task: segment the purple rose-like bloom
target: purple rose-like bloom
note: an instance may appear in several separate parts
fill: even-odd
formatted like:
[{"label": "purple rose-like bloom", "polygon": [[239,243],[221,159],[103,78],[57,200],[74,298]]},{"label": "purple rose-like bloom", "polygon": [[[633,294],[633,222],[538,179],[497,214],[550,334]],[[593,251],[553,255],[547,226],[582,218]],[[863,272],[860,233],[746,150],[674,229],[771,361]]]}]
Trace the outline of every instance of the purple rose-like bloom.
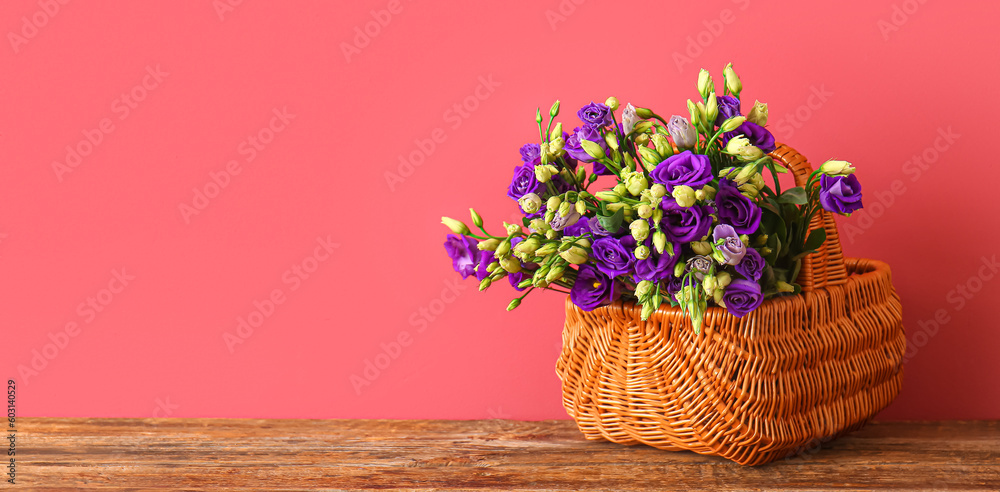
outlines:
[{"label": "purple rose-like bloom", "polygon": [[596,103],[593,102],[581,108],[577,114],[581,121],[588,125],[599,127],[610,125],[612,122],[612,115],[609,107],[602,103]]},{"label": "purple rose-like bloom", "polygon": [[563,234],[566,236],[580,237],[592,233],[589,220],[587,220],[584,216],[573,224],[568,226],[563,229]]},{"label": "purple rose-like bloom", "polygon": [[756,282],[761,278],[765,265],[765,260],[756,249],[748,248],[741,262],[735,266],[736,272],[743,276]]},{"label": "purple rose-like bloom", "polygon": [[724,146],[731,139],[741,135],[748,139],[751,144],[760,149],[765,153],[770,153],[776,149],[775,139],[768,129],[749,121],[747,121],[733,131],[722,134],[721,139]]},{"label": "purple rose-like bloom", "polygon": [[522,159],[523,163],[529,163],[540,157],[540,144],[534,144],[530,143],[524,145],[520,148],[520,152]]},{"label": "purple rose-like bloom", "polygon": [[600,271],[612,278],[629,272],[633,265],[634,259],[629,251],[625,247],[620,240],[610,237],[605,237],[595,241],[592,245],[592,252],[591,257]]},{"label": "purple rose-like bloom", "polygon": [[724,224],[721,224],[715,227],[713,234],[714,242],[723,241],[717,248],[724,258],[723,264],[728,265],[738,265],[743,258],[747,249],[732,226]]},{"label": "purple rose-like bloom", "polygon": [[475,272],[476,280],[482,281],[491,274],[487,270],[488,265],[494,261],[494,251],[479,251],[479,261]]},{"label": "purple rose-like bloom", "polygon": [[758,307],[763,301],[763,295],[758,282],[741,279],[732,281],[725,289],[723,295],[723,300],[729,313],[739,318],[741,318]]},{"label": "purple rose-like bloom", "polygon": [[820,203],[825,210],[832,212],[846,214],[862,208],[862,202],[861,185],[855,174],[845,176],[834,176],[822,175],[820,185]]},{"label": "purple rose-like bloom", "polygon": [[721,96],[717,98],[718,110],[718,115],[715,124],[721,126],[724,121],[733,117],[741,115],[740,104],[740,100],[733,96]]},{"label": "purple rose-like bloom", "polygon": [[565,141],[564,149],[569,156],[580,161],[590,163],[596,160],[584,151],[580,143],[581,139],[589,140],[599,144],[606,154],[608,149],[606,144],[597,127],[589,125],[575,128],[573,135],[569,136]]},{"label": "purple rose-like bloom", "polygon": [[585,264],[580,266],[576,280],[570,292],[570,297],[573,303],[585,311],[591,311],[599,306],[609,304],[618,298],[622,292],[617,292],[615,281],[590,265]]},{"label": "purple rose-like bloom", "polygon": [[672,299],[682,289],[683,285],[683,277],[677,277],[672,275],[668,275],[667,291]]},{"label": "purple rose-like bloom", "polygon": [[663,184],[669,189],[678,186],[685,185],[697,189],[711,182],[713,178],[710,159],[705,155],[694,154],[690,150],[673,155],[658,164],[650,173],[653,182]]},{"label": "purple rose-like bloom", "polygon": [[650,255],[645,260],[635,260],[635,273],[632,278],[637,282],[645,280],[655,282],[659,282],[668,278],[673,278],[673,270],[681,255],[681,245],[677,243],[673,243],[674,256],[670,256],[665,249],[663,254],[657,253],[654,248],[650,247]]},{"label": "purple rose-like bloom", "polygon": [[664,212],[661,223],[661,228],[669,240],[673,242],[685,243],[698,240],[707,235],[712,224],[711,207],[706,205],[694,205],[690,207],[680,207],[672,197],[665,196],[660,206]]},{"label": "purple rose-like bloom", "polygon": [[541,194],[545,188],[544,183],[539,182],[535,176],[534,165],[527,163],[515,168],[513,179],[508,189],[508,196],[516,201],[528,193],[532,193]]},{"label": "purple rose-like bloom", "polygon": [[448,234],[444,246],[447,253],[452,260],[455,271],[461,274],[464,279],[475,273],[478,248],[476,239],[470,237]]},{"label": "purple rose-like bloom", "polygon": [[716,205],[720,221],[731,225],[737,234],[752,234],[758,229],[761,217],[761,208],[750,199],[740,193],[734,182],[724,178],[720,183],[720,187],[715,198]]}]

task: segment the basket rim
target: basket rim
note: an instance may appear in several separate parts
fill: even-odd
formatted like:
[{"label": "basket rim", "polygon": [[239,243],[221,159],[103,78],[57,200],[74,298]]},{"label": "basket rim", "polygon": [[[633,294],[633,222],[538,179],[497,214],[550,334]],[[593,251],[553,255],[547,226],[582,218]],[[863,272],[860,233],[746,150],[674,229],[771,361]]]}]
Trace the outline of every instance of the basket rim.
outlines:
[{"label": "basket rim", "polygon": [[[890,273],[890,267],[885,261],[863,258],[845,257],[844,262],[847,267],[848,273],[847,282],[842,285],[833,286],[840,289],[860,278],[871,276],[876,277],[888,277]],[[762,307],[766,305],[795,302],[795,299],[801,299],[808,295],[812,296],[830,289],[825,286],[808,292],[778,296],[767,299],[756,309],[742,318],[738,318],[728,312],[725,308],[718,306],[708,306],[705,311],[706,317],[713,313],[717,315],[730,316],[736,319],[741,319],[752,316]],[[582,312],[598,313],[605,312],[609,309],[620,309],[624,311],[633,311],[637,312],[642,309],[637,306],[635,301],[625,301],[618,299],[609,304],[597,307],[590,311],[585,311],[572,302],[568,294],[565,300],[568,309],[572,309]],[[662,305],[654,312],[664,316],[675,314],[681,308],[668,305]],[[857,271],[863,267],[864,271]]]}]

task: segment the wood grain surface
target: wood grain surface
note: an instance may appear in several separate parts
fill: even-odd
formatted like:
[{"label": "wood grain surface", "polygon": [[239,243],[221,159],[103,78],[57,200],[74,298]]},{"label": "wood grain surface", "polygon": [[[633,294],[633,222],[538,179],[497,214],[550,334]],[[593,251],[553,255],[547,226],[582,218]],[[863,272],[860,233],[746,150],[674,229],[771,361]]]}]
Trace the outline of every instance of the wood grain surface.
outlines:
[{"label": "wood grain surface", "polygon": [[761,467],[744,467],[719,458],[583,439],[572,421],[517,422],[500,420],[468,421],[281,420],[224,419],[93,419],[19,418],[18,422],[16,484],[3,483],[5,490],[158,489],[294,490],[423,489],[452,490],[488,489],[505,490],[855,490],[862,489],[935,490],[1000,490],[1000,421],[876,423],[856,433]]}]

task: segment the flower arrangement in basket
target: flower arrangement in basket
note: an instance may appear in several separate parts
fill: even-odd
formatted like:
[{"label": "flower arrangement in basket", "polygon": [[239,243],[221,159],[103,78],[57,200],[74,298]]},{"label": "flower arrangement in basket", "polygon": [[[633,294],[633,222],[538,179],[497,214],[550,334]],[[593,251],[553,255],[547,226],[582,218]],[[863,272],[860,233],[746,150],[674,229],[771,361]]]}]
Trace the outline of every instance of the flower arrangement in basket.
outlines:
[{"label": "flower arrangement in basket", "polygon": [[[831,159],[814,171],[805,158],[786,145],[777,143],[766,127],[768,108],[758,101],[744,116],[741,106],[741,82],[730,64],[724,70],[723,95],[718,96],[709,72],[701,70],[697,86],[701,101],[687,101],[689,115],[664,118],[648,108],[620,107],[613,96],[602,104],[589,103],[576,113],[582,123],[569,134],[554,120],[559,114],[559,101],[550,108],[548,123],[536,109],[540,143],[525,144],[507,192],[524,216],[521,224],[505,224],[502,234],[488,233],[479,214],[470,209],[475,232],[460,220],[441,219],[451,229],[444,246],[462,277],[476,276],[483,291],[505,277],[519,294],[507,307],[514,310],[535,288],[568,293],[562,350],[555,369],[562,382],[564,407],[587,438],[722,456],[748,466],[765,463],[858,428],[891,402],[900,389],[905,345],[901,307],[886,263],[842,256],[834,215],[847,215],[862,207],[861,186],[850,163]],[[782,188],[779,175],[790,172],[796,186]],[[609,189],[591,189],[602,176],[615,183]]]},{"label": "flower arrangement in basket", "polygon": [[[528,290],[507,307],[514,310],[533,289],[567,289],[573,302],[586,312],[620,299],[637,301],[644,320],[665,302],[688,314],[697,333],[708,305],[720,305],[739,318],[754,310],[768,297],[800,293],[801,287],[795,283],[803,258],[823,244],[826,230],[807,227],[819,208],[846,215],[862,207],[860,185],[849,162],[830,160],[809,176],[805,185],[782,190],[777,175],[789,171],[767,154],[776,149],[775,140],[766,127],[768,106],[757,101],[746,117],[741,114],[741,82],[730,64],[724,70],[724,96],[717,96],[709,73],[702,69],[698,80],[699,102],[688,101],[689,117],[674,115],[667,120],[649,109],[624,106],[619,124],[615,113],[620,105],[613,96],[603,104],[589,103],[576,113],[582,123],[571,135],[552,120],[559,114],[559,101],[551,107],[548,124],[536,113],[541,143],[524,144],[508,193],[524,213],[523,225],[506,224],[503,235],[488,234],[479,215],[472,209],[473,233],[465,223],[446,217],[442,220],[456,235],[448,235],[445,245],[454,267],[464,277],[475,274],[483,291],[506,276],[515,290]],[[601,175],[613,175],[618,182],[610,189],[593,192],[590,187]],[[582,163],[592,163],[590,174]]]}]

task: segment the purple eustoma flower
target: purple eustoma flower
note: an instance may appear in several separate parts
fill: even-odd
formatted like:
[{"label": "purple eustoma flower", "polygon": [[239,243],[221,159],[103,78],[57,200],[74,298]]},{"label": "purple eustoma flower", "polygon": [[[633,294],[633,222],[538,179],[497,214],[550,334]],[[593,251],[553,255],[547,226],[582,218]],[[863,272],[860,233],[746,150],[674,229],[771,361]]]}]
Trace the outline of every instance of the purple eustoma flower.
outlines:
[{"label": "purple eustoma flower", "polygon": [[825,210],[832,212],[846,214],[862,208],[861,185],[855,174],[845,176],[836,176],[822,175],[820,185],[820,203]]},{"label": "purple eustoma flower", "polygon": [[710,159],[707,155],[694,154],[689,150],[673,155],[658,164],[650,173],[653,182],[663,184],[670,190],[674,187],[684,185],[698,189],[712,181],[713,177]]},{"label": "purple eustoma flower", "polygon": [[613,278],[607,276],[592,266],[585,264],[580,266],[577,277],[570,292],[570,297],[573,303],[585,311],[591,311],[599,306],[609,304],[618,298],[621,293],[616,287],[616,283]]},{"label": "purple eustoma flower", "polygon": [[718,110],[718,115],[715,122],[716,126],[721,126],[724,121],[733,117],[741,115],[740,100],[733,96],[721,96],[717,98]]},{"label": "purple eustoma flower", "polygon": [[494,251],[479,251],[479,261],[475,272],[476,280],[482,281],[491,274],[487,270],[488,265],[494,261]]},{"label": "purple eustoma flower", "polygon": [[756,282],[761,278],[765,265],[765,261],[756,249],[748,248],[741,262],[735,266],[736,272],[745,277]]},{"label": "purple eustoma flower", "polygon": [[607,145],[604,139],[601,135],[597,127],[589,125],[575,128],[574,133],[566,139],[564,149],[570,157],[581,161],[590,163],[596,160],[584,151],[580,143],[581,139],[589,140],[600,145],[606,154],[607,152]]},{"label": "purple eustoma flower", "polygon": [[763,295],[760,287],[757,282],[743,279],[738,279],[732,281],[725,289],[723,295],[723,302],[725,303],[727,311],[734,316],[741,318],[758,307],[763,301]]},{"label": "purple eustoma flower", "polygon": [[[630,251],[626,249],[621,240],[611,237],[604,237],[593,242],[591,257],[599,270],[608,276],[613,277],[627,273],[631,270],[634,260]],[[625,236],[630,239],[632,236]]]},{"label": "purple eustoma flower", "polygon": [[540,156],[540,144],[534,144],[530,143],[523,145],[520,149],[520,154],[524,163],[530,163],[539,158]]},{"label": "purple eustoma flower", "polygon": [[545,189],[544,183],[539,182],[535,176],[534,165],[528,163],[515,167],[514,175],[508,189],[508,196],[516,201],[529,192],[539,194]]},{"label": "purple eustoma flower", "polygon": [[452,260],[455,271],[461,274],[464,279],[475,273],[478,248],[476,239],[470,237],[448,234],[444,246],[447,253]]},{"label": "purple eustoma flower", "polygon": [[724,178],[720,183],[720,187],[716,196],[715,201],[720,221],[731,225],[737,234],[752,234],[758,229],[761,217],[761,208],[750,199],[740,193],[734,182]]},{"label": "purple eustoma flower", "polygon": [[673,270],[681,255],[681,245],[677,243],[673,243],[673,250],[675,254],[672,256],[668,254],[666,249],[663,254],[658,254],[654,248],[650,247],[650,255],[645,259],[635,261],[633,280],[637,282],[645,280],[657,282],[673,277]]},{"label": "purple eustoma flower", "polygon": [[742,135],[749,140],[752,145],[760,149],[765,153],[770,153],[776,149],[776,144],[773,135],[766,128],[751,122],[747,121],[740,125],[736,130],[722,134],[721,139],[724,146],[731,139]]},{"label": "purple eustoma flower", "polygon": [[660,227],[671,242],[685,243],[699,240],[709,233],[712,222],[711,207],[706,205],[694,205],[690,207],[681,207],[673,198],[666,196],[661,203],[661,207],[664,212]]},{"label": "purple eustoma flower", "polygon": [[579,110],[577,114],[581,121],[588,125],[599,127],[610,125],[612,121],[611,109],[605,104],[592,102]]}]

